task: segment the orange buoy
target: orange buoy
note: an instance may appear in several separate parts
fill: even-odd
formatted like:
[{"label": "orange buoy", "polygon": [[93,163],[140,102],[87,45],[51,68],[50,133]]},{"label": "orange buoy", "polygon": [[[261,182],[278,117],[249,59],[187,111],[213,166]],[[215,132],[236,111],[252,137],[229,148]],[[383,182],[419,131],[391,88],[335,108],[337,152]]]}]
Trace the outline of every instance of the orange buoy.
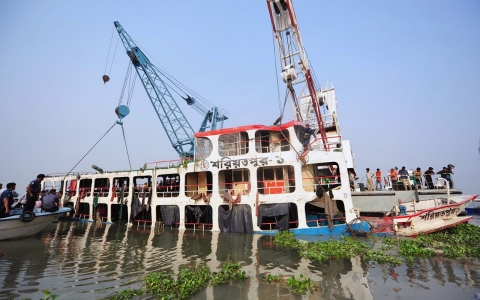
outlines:
[{"label": "orange buoy", "polygon": [[110,80],[109,76],[107,75],[103,75],[102,80],[103,78],[104,84]]}]

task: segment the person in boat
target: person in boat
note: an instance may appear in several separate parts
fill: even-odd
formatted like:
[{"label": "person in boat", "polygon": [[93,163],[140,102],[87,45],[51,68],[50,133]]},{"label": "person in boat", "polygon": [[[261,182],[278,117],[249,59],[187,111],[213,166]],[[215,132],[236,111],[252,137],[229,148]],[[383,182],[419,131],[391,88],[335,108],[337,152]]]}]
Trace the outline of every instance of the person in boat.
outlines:
[{"label": "person in boat", "polygon": [[12,204],[13,205],[14,201],[13,192],[16,188],[16,184],[12,182],[7,184],[7,188],[0,194],[0,200],[1,198],[0,205],[0,218],[4,218],[9,216],[10,212],[10,208]]},{"label": "person in boat", "polygon": [[56,193],[56,191],[55,189],[51,189],[49,192],[49,194],[43,197],[43,211],[48,212],[53,212],[58,211],[59,207],[60,200]]},{"label": "person in boat", "polygon": [[367,190],[369,191],[373,191],[374,190],[373,181],[374,173],[369,170],[371,169],[367,168],[366,169],[367,186]]},{"label": "person in boat", "polygon": [[405,167],[404,165],[401,170],[399,172],[399,180],[400,178],[403,184],[404,190],[412,190],[412,188],[410,184],[409,178],[409,174]]},{"label": "person in boat", "polygon": [[313,135],[315,139],[316,137],[316,135],[313,129],[311,128],[310,128],[309,124],[307,124],[305,125],[304,134],[304,138],[303,145],[304,151],[306,151],[310,142],[311,135]]},{"label": "person in boat", "polygon": [[394,170],[394,168],[391,168],[389,172],[389,176],[391,180],[393,190],[395,190],[396,191],[398,187],[398,169],[396,166]]},{"label": "person in boat", "polygon": [[415,185],[421,189],[423,189],[422,174],[421,168],[419,167],[417,167],[413,174],[415,178]]},{"label": "person in boat", "polygon": [[382,189],[382,173],[378,167],[375,174],[376,178],[375,188],[377,191],[381,191]]},{"label": "person in boat", "polygon": [[434,189],[434,185],[432,180],[432,176],[430,176],[436,173],[433,171],[433,167],[429,167],[424,173],[426,184],[429,190],[430,189]]},{"label": "person in boat", "polygon": [[25,211],[32,211],[38,198],[39,194],[41,190],[41,181],[45,178],[45,174],[39,174],[36,179],[31,181],[27,187],[27,202],[25,206]]}]

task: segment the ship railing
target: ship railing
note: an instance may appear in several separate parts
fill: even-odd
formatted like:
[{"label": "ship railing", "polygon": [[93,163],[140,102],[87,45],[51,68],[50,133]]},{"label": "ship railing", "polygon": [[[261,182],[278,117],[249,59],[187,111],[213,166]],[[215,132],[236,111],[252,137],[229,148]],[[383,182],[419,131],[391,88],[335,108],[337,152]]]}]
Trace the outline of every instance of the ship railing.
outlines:
[{"label": "ship railing", "polygon": [[[328,136],[327,137],[327,149],[326,151],[336,152],[338,152],[342,151],[342,139],[341,135],[330,135]],[[325,151],[323,146],[323,142],[321,137],[318,133],[317,136],[308,146],[308,149],[318,151]]]},{"label": "ship railing", "polygon": [[211,223],[203,223],[189,222],[185,222],[184,224],[187,229],[193,228],[195,232],[195,230],[200,229],[204,232],[206,230],[210,230],[213,228],[213,224]]},{"label": "ship railing", "polygon": [[[442,184],[437,184],[437,178],[442,178],[440,174],[431,174],[432,181],[430,184],[427,182],[426,177],[427,175],[423,174],[421,183],[416,182],[414,178],[413,180],[413,175],[409,174],[409,180],[412,187],[416,184],[418,189],[425,190],[445,189],[446,187]],[[389,174],[388,176],[384,177],[384,190],[404,190],[404,186],[402,181],[399,175],[397,183],[395,188]],[[454,177],[453,173],[448,173],[450,180],[446,179],[450,184],[449,189],[455,188]]]},{"label": "ship railing", "polygon": [[238,181],[234,182],[219,182],[219,188],[220,194],[222,194],[226,191],[232,192],[232,196],[236,196],[239,194],[244,195],[248,195],[250,192],[250,182],[246,181]]},{"label": "ship railing", "polygon": [[[191,161],[193,160],[188,158],[184,158],[182,159],[170,160],[166,160],[153,162],[149,162],[145,164],[145,169],[161,169],[176,168],[182,165],[183,165],[184,161]],[[140,168],[143,169],[143,168],[144,167]]]},{"label": "ship railing", "polygon": [[270,180],[266,179],[257,181],[258,189],[259,193],[263,195],[276,194],[282,194],[291,193],[291,189],[295,189],[295,178],[285,178],[287,179]]},{"label": "ship railing", "polygon": [[316,186],[319,184],[325,184],[336,185],[341,184],[340,176],[338,175],[321,175],[323,176],[306,177],[302,177],[302,179],[303,185],[305,190],[310,191],[315,191]]},{"label": "ship railing", "polygon": [[186,197],[193,198],[202,194],[206,194],[204,195],[206,196],[211,193],[213,186],[212,184],[207,184],[201,183],[203,184],[185,184],[185,193]]}]

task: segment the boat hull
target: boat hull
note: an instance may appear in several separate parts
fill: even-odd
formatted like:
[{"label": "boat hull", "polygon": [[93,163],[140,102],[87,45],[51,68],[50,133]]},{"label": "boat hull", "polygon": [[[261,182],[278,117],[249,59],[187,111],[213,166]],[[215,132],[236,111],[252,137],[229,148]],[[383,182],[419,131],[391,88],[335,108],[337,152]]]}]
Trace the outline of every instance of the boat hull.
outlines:
[{"label": "boat hull", "polygon": [[32,221],[28,222],[23,222],[20,218],[22,210],[14,211],[9,217],[0,219],[0,240],[12,239],[17,238],[34,235],[43,229],[58,218],[60,216],[70,211],[70,208],[61,208],[56,212],[39,212],[35,213],[35,217]]}]

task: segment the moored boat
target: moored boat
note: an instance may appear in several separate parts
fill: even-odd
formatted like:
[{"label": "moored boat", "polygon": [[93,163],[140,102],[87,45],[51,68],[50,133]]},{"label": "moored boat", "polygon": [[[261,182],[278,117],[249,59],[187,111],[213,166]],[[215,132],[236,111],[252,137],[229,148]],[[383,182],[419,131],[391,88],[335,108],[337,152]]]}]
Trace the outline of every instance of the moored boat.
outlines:
[{"label": "moored boat", "polygon": [[65,207],[61,207],[57,212],[24,212],[20,209],[10,211],[10,217],[0,218],[0,240],[11,239],[34,235],[43,229],[59,217],[68,213],[72,209]]}]

